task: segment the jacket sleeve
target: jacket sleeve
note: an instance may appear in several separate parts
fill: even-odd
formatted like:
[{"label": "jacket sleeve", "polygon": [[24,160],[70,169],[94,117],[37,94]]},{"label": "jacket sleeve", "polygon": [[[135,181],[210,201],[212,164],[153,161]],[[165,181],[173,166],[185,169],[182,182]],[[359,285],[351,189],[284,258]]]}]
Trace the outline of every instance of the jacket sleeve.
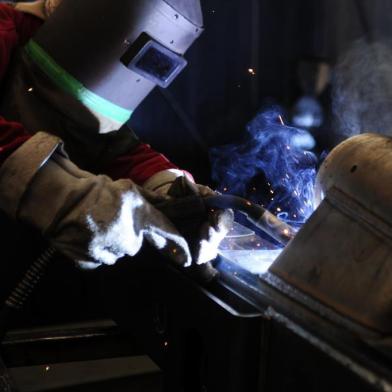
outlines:
[{"label": "jacket sleeve", "polygon": [[[8,68],[13,51],[16,46],[23,45],[35,32],[42,22],[37,18],[33,16],[25,14],[15,10],[11,6],[4,4],[0,4],[0,84],[2,83]],[[0,166],[7,157],[29,138],[29,134],[25,128],[19,123],[8,121],[0,116]]]},{"label": "jacket sleeve", "polygon": [[0,4],[0,81],[2,81],[9,65],[13,50],[17,46],[24,45],[31,36],[32,36],[42,23],[42,22],[39,18],[17,11],[11,6],[4,4]]},{"label": "jacket sleeve", "polygon": [[139,185],[142,185],[151,177],[159,172],[171,169],[177,169],[177,166],[172,163],[163,155],[157,152],[148,144],[140,143],[138,146],[129,152],[119,157],[111,164],[106,173],[114,179],[126,178],[130,179]]}]

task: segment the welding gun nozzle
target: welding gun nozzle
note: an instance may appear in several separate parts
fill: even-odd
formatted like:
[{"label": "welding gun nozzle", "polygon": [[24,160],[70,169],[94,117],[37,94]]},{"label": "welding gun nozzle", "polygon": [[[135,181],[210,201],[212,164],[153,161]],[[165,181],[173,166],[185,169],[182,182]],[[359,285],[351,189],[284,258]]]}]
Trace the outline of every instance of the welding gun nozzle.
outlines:
[{"label": "welding gun nozzle", "polygon": [[296,233],[294,229],[289,225],[278,218],[267,210],[259,217],[255,219],[254,217],[247,215],[247,219],[257,227],[265,232],[281,244],[286,245],[290,240],[294,238]]},{"label": "welding gun nozzle", "polygon": [[205,204],[209,207],[214,208],[225,209],[229,208],[230,209],[236,210],[244,214],[250,222],[273,238],[281,244],[286,245],[295,236],[296,232],[291,226],[284,222],[264,208],[240,197],[229,195],[219,195],[215,196],[211,196],[204,198]]}]

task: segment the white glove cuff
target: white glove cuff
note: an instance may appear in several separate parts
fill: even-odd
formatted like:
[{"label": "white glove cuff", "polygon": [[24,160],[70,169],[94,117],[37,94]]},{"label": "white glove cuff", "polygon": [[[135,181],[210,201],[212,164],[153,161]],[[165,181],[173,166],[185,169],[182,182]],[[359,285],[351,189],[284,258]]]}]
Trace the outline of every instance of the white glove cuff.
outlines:
[{"label": "white glove cuff", "polygon": [[[13,218],[17,218],[19,207],[24,194],[29,187],[34,177],[39,170],[58,148],[62,142],[60,138],[43,132],[38,132],[21,146],[10,156],[6,160],[0,168],[0,208]],[[28,159],[28,164],[25,163]]]}]

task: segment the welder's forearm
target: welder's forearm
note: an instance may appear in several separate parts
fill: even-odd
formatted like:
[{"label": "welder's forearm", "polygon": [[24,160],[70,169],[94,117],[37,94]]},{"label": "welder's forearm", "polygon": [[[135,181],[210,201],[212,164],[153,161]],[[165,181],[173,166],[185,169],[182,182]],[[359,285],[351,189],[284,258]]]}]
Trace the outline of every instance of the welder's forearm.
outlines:
[{"label": "welder's forearm", "polygon": [[113,179],[128,178],[139,185],[143,185],[153,176],[160,172],[168,170],[178,169],[177,166],[172,163],[163,155],[157,152],[147,144],[140,143],[130,151],[118,157],[105,172]]}]

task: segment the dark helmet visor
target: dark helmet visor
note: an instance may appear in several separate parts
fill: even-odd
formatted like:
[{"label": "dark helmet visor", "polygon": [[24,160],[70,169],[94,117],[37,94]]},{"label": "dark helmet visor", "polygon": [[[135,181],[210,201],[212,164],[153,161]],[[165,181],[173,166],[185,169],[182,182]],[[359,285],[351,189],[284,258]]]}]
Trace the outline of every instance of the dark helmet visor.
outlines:
[{"label": "dark helmet visor", "polygon": [[123,57],[122,62],[130,69],[163,88],[168,87],[181,71],[186,67],[187,63],[184,57],[181,56],[150,38],[135,55],[130,58],[126,56]]}]

